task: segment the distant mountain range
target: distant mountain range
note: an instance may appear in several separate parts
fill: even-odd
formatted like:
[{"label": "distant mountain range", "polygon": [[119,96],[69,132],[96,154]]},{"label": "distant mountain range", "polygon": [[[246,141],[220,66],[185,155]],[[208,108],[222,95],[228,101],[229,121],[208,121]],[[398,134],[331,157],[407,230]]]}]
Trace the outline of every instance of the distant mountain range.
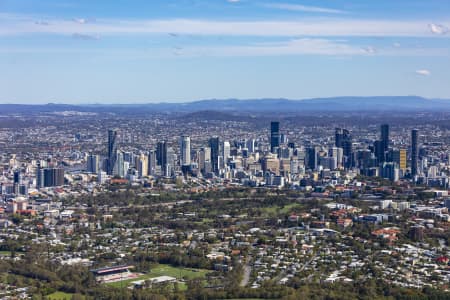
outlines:
[{"label": "distant mountain range", "polygon": [[106,104],[78,105],[56,104],[34,105],[0,104],[0,114],[32,112],[44,113],[68,111],[91,112],[130,113],[173,112],[189,113],[203,111],[244,112],[287,112],[291,113],[310,112],[355,111],[450,111],[450,100],[438,99],[430,99],[414,96],[378,96],[376,97],[345,97],[321,98],[300,100],[278,99],[255,99],[245,100],[231,99],[219,100],[215,99],[181,103],[168,103],[128,104]]}]

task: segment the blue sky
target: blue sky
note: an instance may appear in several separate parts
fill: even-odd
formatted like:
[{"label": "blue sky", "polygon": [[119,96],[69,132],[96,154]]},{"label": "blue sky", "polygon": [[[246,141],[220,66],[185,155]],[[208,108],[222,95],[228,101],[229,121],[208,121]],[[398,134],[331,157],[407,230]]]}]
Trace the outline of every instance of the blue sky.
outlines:
[{"label": "blue sky", "polygon": [[138,103],[168,101],[176,102],[216,98],[260,98],[279,97],[295,99],[353,95],[417,95],[432,98],[450,98],[450,0],[380,0],[372,1],[350,0],[148,0],[144,1],[132,0],[0,0],[0,103]]}]

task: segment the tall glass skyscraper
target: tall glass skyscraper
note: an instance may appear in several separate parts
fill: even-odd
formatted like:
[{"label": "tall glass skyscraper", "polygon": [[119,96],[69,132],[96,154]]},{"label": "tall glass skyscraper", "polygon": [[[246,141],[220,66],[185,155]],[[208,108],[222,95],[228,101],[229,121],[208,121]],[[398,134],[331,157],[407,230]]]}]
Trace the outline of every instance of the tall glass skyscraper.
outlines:
[{"label": "tall glass skyscraper", "polygon": [[221,146],[219,137],[214,137],[209,139],[209,146],[211,150],[211,157],[212,171],[216,173],[217,174],[219,173],[220,165],[220,155],[221,151],[220,146]]},{"label": "tall glass skyscraper", "polygon": [[382,125],[381,126],[381,140],[384,152],[388,151],[389,147],[389,140],[390,142],[389,133],[389,126],[388,124],[384,124]]},{"label": "tall glass skyscraper", "polygon": [[108,158],[107,171],[108,175],[113,175],[114,171],[114,167],[116,163],[117,155],[117,130],[109,130],[108,133]]},{"label": "tall glass skyscraper", "polygon": [[411,174],[412,176],[416,176],[418,173],[418,131],[417,129],[413,129],[411,133]]},{"label": "tall glass skyscraper", "polygon": [[271,148],[271,152],[274,153],[275,149],[276,147],[277,149],[280,145],[280,137],[279,122],[271,122],[271,137],[270,142]]}]

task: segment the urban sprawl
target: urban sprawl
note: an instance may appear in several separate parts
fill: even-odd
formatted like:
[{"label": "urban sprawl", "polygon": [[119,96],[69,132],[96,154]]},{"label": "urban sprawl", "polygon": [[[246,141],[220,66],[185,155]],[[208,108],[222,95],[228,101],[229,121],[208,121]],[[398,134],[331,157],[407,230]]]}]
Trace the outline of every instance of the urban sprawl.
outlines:
[{"label": "urban sprawl", "polygon": [[317,124],[299,125],[292,116],[273,121],[266,117],[262,121],[225,116],[204,120],[198,115],[168,117],[107,115],[85,112],[65,111],[32,116],[1,116],[8,119],[0,128],[0,202],[0,299],[228,299],[249,298],[286,299],[351,299],[356,296],[365,299],[429,299],[425,298],[400,298],[406,295],[447,297],[450,280],[450,213],[449,181],[450,171],[450,128],[418,121],[431,115],[412,115],[418,122],[392,125],[381,117],[364,116],[359,124],[325,121]]}]

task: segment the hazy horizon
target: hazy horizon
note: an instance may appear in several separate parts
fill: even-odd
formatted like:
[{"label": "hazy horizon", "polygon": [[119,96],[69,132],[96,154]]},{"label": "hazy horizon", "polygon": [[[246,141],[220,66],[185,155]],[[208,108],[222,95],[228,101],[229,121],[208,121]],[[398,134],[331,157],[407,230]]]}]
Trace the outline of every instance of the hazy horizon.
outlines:
[{"label": "hazy horizon", "polygon": [[[0,105],[73,105],[77,106],[92,105],[146,105],[169,104],[187,104],[206,101],[254,101],[275,100],[297,101],[299,102],[311,100],[331,99],[350,100],[355,98],[369,101],[373,98],[405,98],[404,101],[408,98],[421,98],[425,100],[437,100],[450,101],[450,99],[440,98],[430,98],[414,95],[392,95],[382,96],[378,95],[364,96],[353,96],[320,97],[296,99],[288,98],[280,98],[282,97],[272,98],[222,98],[200,99],[169,101],[135,101],[137,102],[130,101],[104,102],[100,101],[70,102],[62,102],[58,101],[42,102],[37,101],[31,102],[0,102]],[[401,101],[401,99],[397,99],[396,101]]]}]

